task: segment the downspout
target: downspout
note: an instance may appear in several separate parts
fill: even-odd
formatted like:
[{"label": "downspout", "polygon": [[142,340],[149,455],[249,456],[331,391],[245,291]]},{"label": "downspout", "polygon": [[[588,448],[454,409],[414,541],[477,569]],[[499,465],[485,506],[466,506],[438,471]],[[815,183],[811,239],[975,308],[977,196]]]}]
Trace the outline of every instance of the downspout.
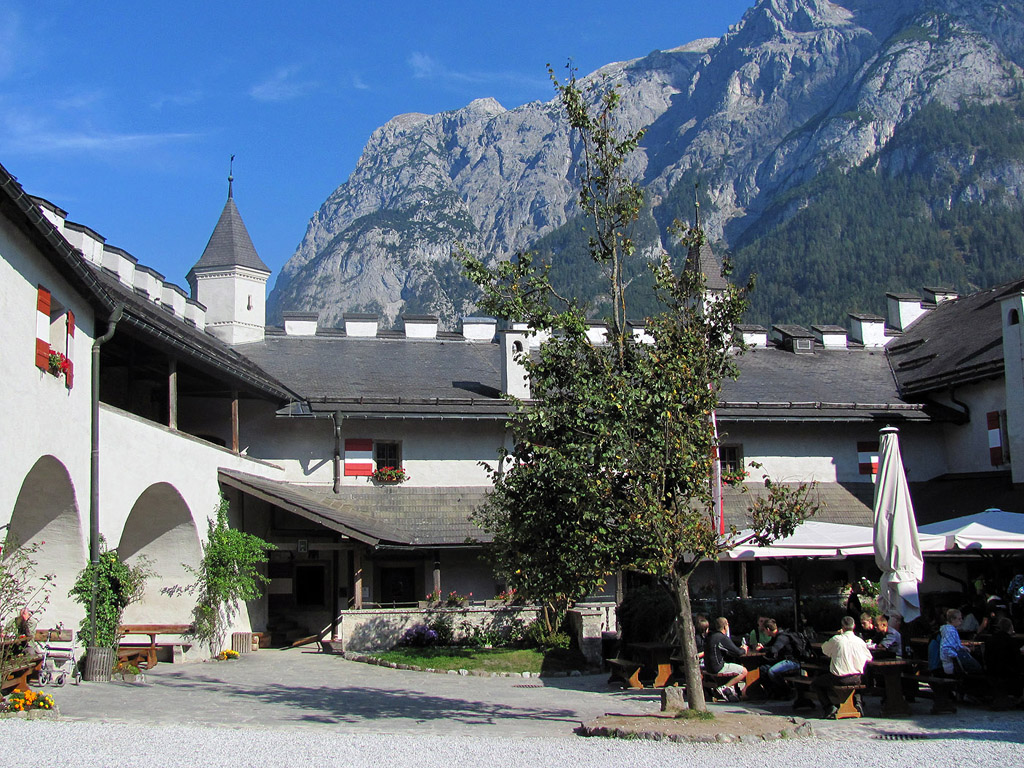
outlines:
[{"label": "downspout", "polygon": [[340,411],[336,411],[331,414],[334,426],[334,454],[333,458],[334,472],[334,477],[333,492],[338,495],[341,491],[341,465],[342,461],[341,452],[341,441],[342,425],[344,417]]},{"label": "downspout", "polygon": [[92,578],[90,608],[90,630],[89,645],[95,647],[97,639],[96,630],[96,621],[97,575],[100,554],[99,549],[99,431],[100,347],[114,336],[117,324],[123,315],[124,305],[117,304],[110,316],[106,333],[93,341],[91,360],[91,447],[90,474],[90,562],[92,566]]}]

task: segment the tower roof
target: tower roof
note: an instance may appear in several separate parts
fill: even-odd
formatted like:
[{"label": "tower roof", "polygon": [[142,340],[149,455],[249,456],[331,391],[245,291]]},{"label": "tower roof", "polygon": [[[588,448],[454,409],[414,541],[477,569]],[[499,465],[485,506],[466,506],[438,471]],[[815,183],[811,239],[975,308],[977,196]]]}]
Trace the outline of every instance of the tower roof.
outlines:
[{"label": "tower roof", "polygon": [[268,273],[272,272],[260,258],[257,253],[235,203],[229,180],[229,191],[228,198],[208,243],[200,259],[192,268],[190,274],[202,269],[240,266]]},{"label": "tower roof", "polygon": [[706,281],[706,289],[710,291],[724,291],[728,286],[728,282],[723,275],[723,266],[721,261],[714,252],[709,243],[705,241],[699,247],[691,246],[688,252],[685,269],[703,274]]}]

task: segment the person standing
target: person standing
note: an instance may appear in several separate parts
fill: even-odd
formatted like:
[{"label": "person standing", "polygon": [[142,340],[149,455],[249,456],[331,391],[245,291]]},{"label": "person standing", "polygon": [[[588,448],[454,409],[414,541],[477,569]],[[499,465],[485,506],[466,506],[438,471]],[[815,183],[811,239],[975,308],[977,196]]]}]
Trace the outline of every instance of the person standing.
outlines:
[{"label": "person standing", "polygon": [[[852,616],[843,616],[841,623],[841,631],[822,644],[822,653],[830,659],[829,670],[816,677],[812,683],[823,709],[827,711],[825,719],[836,719],[839,703],[833,690],[835,686],[860,685],[865,664],[873,658],[866,642],[854,633],[857,623]],[[863,716],[863,703],[858,691],[854,697],[854,705]]]}]

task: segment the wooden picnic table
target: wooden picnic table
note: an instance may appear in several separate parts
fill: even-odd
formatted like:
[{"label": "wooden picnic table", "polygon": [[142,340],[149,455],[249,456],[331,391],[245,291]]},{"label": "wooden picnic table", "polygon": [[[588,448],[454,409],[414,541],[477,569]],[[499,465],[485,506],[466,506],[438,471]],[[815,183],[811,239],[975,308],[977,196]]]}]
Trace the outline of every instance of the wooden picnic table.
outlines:
[{"label": "wooden picnic table", "polygon": [[673,666],[671,657],[678,649],[677,645],[661,642],[640,642],[628,644],[627,648],[635,660],[643,665],[642,673],[644,677],[653,677],[653,687],[664,687],[672,676]]},{"label": "wooden picnic table", "polygon": [[739,662],[748,670],[745,679],[745,685],[742,697],[746,698],[751,685],[758,681],[760,676],[760,668],[764,663],[766,655],[765,651],[758,651],[748,650],[744,655],[739,658]]},{"label": "wooden picnic table", "polygon": [[175,634],[186,634],[192,630],[192,625],[170,624],[133,624],[131,625],[121,625],[119,629],[122,636],[135,635],[148,635],[150,639],[149,646],[128,644],[119,645],[118,652],[119,660],[135,663],[139,666],[151,670],[157,663],[157,644],[156,639],[158,635]]},{"label": "wooden picnic table", "polygon": [[882,677],[885,693],[885,697],[882,707],[882,715],[886,717],[899,716],[910,714],[910,708],[903,691],[902,678],[903,673],[916,667],[910,660],[896,659],[880,659],[867,662],[865,669],[865,675],[877,675]]}]

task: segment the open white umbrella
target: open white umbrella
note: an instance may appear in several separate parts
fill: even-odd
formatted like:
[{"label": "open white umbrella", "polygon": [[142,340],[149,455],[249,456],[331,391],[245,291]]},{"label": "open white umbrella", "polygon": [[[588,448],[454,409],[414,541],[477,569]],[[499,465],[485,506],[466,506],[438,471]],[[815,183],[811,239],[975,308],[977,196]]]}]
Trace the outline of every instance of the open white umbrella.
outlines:
[{"label": "open white umbrella", "polygon": [[917,587],[923,577],[924,561],[911,499],[901,456],[897,428],[887,427],[880,430],[879,462],[873,509],[874,515],[874,551],[876,564],[883,571],[878,602],[883,613],[899,613],[905,621],[910,621],[920,616],[920,601]]}]

